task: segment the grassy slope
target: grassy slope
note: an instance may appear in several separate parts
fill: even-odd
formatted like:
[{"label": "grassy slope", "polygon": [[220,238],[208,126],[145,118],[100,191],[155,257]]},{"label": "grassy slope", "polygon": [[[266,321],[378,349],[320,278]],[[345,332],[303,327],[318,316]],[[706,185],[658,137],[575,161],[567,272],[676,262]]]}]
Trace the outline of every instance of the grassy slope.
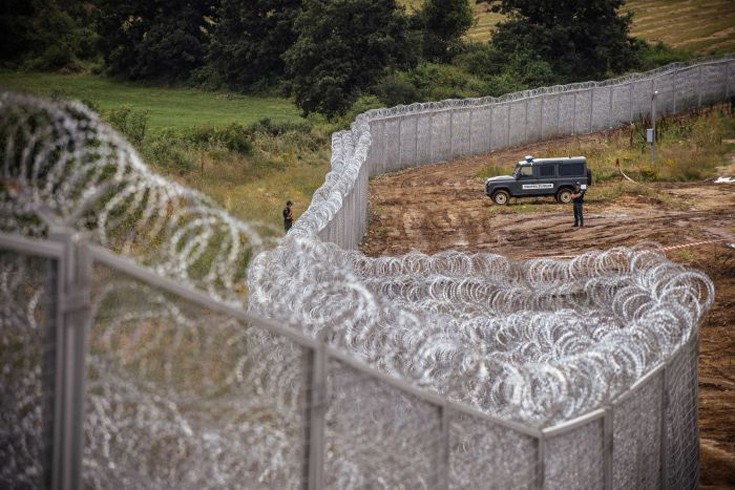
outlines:
[{"label": "grassy slope", "polygon": [[[622,11],[634,13],[632,35],[651,42],[661,41],[674,47],[686,49],[700,55],[727,53],[735,52],[735,3],[731,0],[628,0]],[[488,11],[487,4],[476,5],[474,0],[469,0],[475,13],[476,25],[468,32],[468,38],[477,41],[486,41],[490,38],[491,29],[504,17]],[[401,0],[400,3],[406,5],[409,11],[418,9],[423,2],[422,0]]]},{"label": "grassy slope", "polygon": [[93,75],[67,75],[44,73],[0,72],[0,87],[23,91],[47,97],[58,96],[93,102],[99,110],[105,111],[127,105],[133,109],[148,113],[148,126],[151,131],[167,128],[181,129],[202,126],[225,126],[233,122],[248,124],[266,118],[276,121],[300,121],[299,110],[289,101],[279,98],[264,98],[208,92],[194,89],[177,89],[145,86],[119,82]]},{"label": "grassy slope", "polygon": [[674,47],[683,48],[701,54],[735,52],[735,3],[731,0],[668,0],[664,2],[660,0],[629,0],[624,10],[634,12],[633,35],[652,42],[661,41]]}]

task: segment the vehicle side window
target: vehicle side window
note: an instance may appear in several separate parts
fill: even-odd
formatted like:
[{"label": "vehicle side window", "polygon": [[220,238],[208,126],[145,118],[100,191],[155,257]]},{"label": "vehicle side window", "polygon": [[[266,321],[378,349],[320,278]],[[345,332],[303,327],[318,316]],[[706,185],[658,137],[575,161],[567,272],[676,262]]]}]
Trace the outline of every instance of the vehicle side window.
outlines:
[{"label": "vehicle side window", "polygon": [[582,176],[585,174],[584,169],[584,164],[580,162],[581,163],[559,164],[559,176]]},{"label": "vehicle side window", "polygon": [[523,177],[531,177],[533,174],[533,167],[529,166],[524,166],[520,168],[520,176]]},{"label": "vehicle side window", "polygon": [[540,177],[550,177],[554,175],[554,169],[555,165],[544,165],[540,167]]}]

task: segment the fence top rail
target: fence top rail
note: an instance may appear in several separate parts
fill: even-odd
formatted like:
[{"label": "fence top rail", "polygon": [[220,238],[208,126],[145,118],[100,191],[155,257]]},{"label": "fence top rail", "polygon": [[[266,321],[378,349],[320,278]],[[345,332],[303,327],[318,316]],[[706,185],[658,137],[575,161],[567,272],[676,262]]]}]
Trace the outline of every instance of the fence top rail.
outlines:
[{"label": "fence top rail", "polygon": [[553,426],[542,429],[543,437],[548,438],[562,435],[575,430],[590,423],[601,419],[605,416],[606,408],[599,408],[586,414],[571,420],[557,424]]},{"label": "fence top rail", "polygon": [[373,109],[359,115],[356,120],[363,120],[372,122],[417,114],[435,113],[465,109],[473,109],[511,103],[544,96],[556,96],[598,89],[608,88],[653,80],[679,71],[720,64],[728,64],[735,61],[735,55],[725,55],[720,57],[673,63],[647,72],[630,74],[610,80],[581,82],[565,85],[557,85],[515,92],[496,97],[489,96],[477,98],[461,99],[449,99],[441,101],[409,104],[386,108]]},{"label": "fence top rail", "polygon": [[244,310],[241,305],[231,305],[214,299],[198,290],[157,274],[151,270],[140,266],[129,259],[121,257],[106,249],[96,245],[88,245],[93,259],[98,262],[132,277],[177,296],[188,300],[204,308],[219,312],[281,336],[285,336],[303,347],[314,349],[318,347],[319,343],[316,339],[311,338],[294,329],[287,328],[274,321],[257,316]]},{"label": "fence top rail", "polygon": [[534,438],[542,437],[541,431],[531,426],[503,419],[481,411],[467,405],[451,401],[439,394],[417,387],[406,381],[370,367],[350,356],[333,348],[328,348],[327,351],[329,356],[377,380],[385,383],[438,407],[444,407],[457,412],[489,422]]},{"label": "fence top rail", "polygon": [[10,234],[0,232],[0,247],[11,250],[18,253],[29,255],[39,255],[48,258],[53,258],[58,259],[62,257],[65,249],[61,243],[45,240],[32,239],[19,234]]},{"label": "fence top rail", "polygon": [[[197,290],[173,281],[135,263],[131,260],[117,255],[102,247],[88,244],[93,260],[146,283],[211,310],[219,312],[249,323],[256,328],[262,328],[272,333],[284,336],[304,347],[314,350],[320,347],[320,341],[291,328],[285,327],[271,320],[260,317],[247,312],[235,305],[229,305],[216,300]],[[327,355],[372,378],[390,385],[398,389],[439,407],[443,407],[478,418],[532,437],[541,438],[541,432],[535,428],[496,417],[460,403],[449,401],[441,395],[415,386],[407,381],[390,376],[336,349],[327,346]],[[0,235],[1,244],[4,236]]]}]

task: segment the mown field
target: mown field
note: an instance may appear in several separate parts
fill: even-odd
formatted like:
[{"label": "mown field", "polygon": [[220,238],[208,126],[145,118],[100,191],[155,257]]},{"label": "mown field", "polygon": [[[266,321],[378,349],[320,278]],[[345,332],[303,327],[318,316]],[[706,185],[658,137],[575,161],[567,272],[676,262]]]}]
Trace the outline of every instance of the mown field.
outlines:
[{"label": "mown field", "polygon": [[[731,0],[628,0],[622,9],[623,12],[634,12],[632,35],[653,43],[660,41],[676,48],[681,48],[696,54],[721,54],[735,51],[735,3]],[[473,0],[469,0],[475,13],[476,25],[469,30],[467,37],[475,41],[486,41],[490,38],[492,28],[503,19],[502,15],[490,12],[487,4],[476,4]],[[403,0],[401,3],[414,10],[420,7],[422,0]]]}]

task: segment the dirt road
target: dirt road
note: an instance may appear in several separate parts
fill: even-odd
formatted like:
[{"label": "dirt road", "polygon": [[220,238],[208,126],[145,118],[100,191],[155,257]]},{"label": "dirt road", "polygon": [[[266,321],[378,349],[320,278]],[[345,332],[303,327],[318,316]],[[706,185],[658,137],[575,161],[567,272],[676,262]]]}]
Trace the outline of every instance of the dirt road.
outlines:
[{"label": "dirt road", "polygon": [[[578,230],[573,227],[572,205],[558,205],[550,198],[514,201],[503,207],[493,205],[483,192],[483,181],[477,174],[487,157],[472,157],[376,177],[370,183],[370,225],[361,250],[370,256],[397,255],[413,250],[429,253],[450,250],[497,253],[514,258],[573,255],[593,249],[606,249],[617,246],[630,246],[643,242],[657,242],[666,247],[701,243],[683,248],[672,248],[666,253],[673,260],[704,271],[716,282],[716,301],[702,328],[699,370],[699,405],[702,488],[735,488],[735,312],[735,184],[705,182],[678,184],[634,185],[611,182],[591,186],[585,208],[585,228]],[[543,144],[494,153],[500,161],[516,162],[526,154],[545,155]],[[729,165],[723,166],[721,175],[735,176],[735,158]],[[620,193],[600,192],[611,186],[621,187]],[[595,195],[613,194],[615,198],[600,198]]]}]

